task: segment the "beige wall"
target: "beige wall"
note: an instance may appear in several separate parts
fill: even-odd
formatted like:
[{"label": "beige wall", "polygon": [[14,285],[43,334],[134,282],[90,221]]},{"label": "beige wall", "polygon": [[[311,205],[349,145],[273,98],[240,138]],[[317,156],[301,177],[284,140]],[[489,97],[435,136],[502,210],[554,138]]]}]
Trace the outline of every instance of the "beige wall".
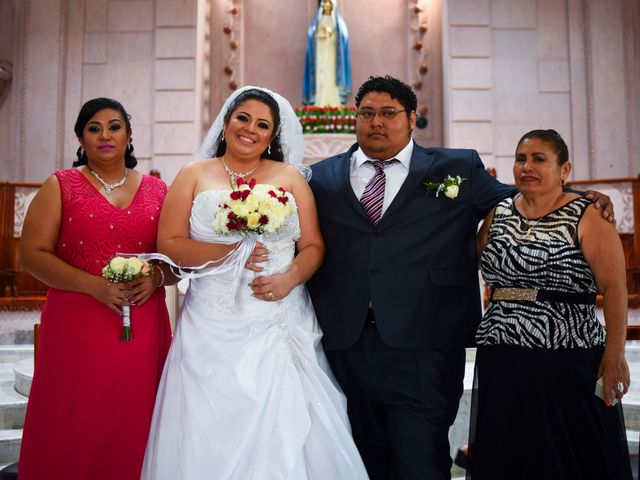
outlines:
[{"label": "beige wall", "polygon": [[638,115],[640,111],[638,72],[640,66],[638,26],[638,2],[619,0],[448,0],[444,17],[445,140],[448,145],[475,147],[480,151],[487,165],[496,166],[500,180],[512,182],[513,155],[517,139],[526,131],[536,128],[554,128],[562,134],[571,149],[574,165],[574,179],[609,178],[637,175],[640,171],[637,137],[640,130]]},{"label": "beige wall", "polygon": [[[81,103],[95,96],[111,96],[122,101],[132,115],[134,144],[142,172],[157,167],[169,182],[180,167],[193,157],[203,133],[231,90],[228,82],[265,85],[282,93],[296,105],[300,104],[306,32],[318,4],[314,0],[4,0],[0,2],[0,59],[13,62],[13,79],[9,93],[0,108],[0,180],[43,181],[54,169],[71,166],[77,145],[72,128]],[[517,138],[529,128],[554,127],[567,139],[575,159],[575,179],[602,178],[635,175],[639,172],[640,74],[639,6],[637,0],[419,0],[420,12],[414,11],[415,0],[340,0],[340,9],[350,30],[354,89],[370,75],[389,73],[413,84],[420,79],[419,104],[428,107],[429,127],[414,134],[421,144],[478,148],[488,166],[495,165],[502,180],[511,181],[512,154]],[[417,67],[424,62],[429,72],[421,75]],[[235,69],[231,77],[222,70],[229,64]],[[420,23],[428,27],[423,36],[418,30]],[[412,48],[418,40],[422,43],[422,50]],[[232,39],[238,48],[230,49]]]},{"label": "beige wall", "polygon": [[[317,10],[317,0],[282,0],[266,2],[262,0],[211,0],[211,88],[210,117],[214,117],[231,90],[229,82],[234,81],[241,85],[259,85],[274,89],[289,99],[294,106],[301,106],[306,39],[307,30]],[[416,132],[416,138],[425,143],[441,145],[442,136],[440,0],[421,0],[417,2],[424,10],[418,14],[414,10],[415,0],[339,0],[338,5],[349,31],[354,95],[358,87],[371,75],[390,74],[411,84],[422,79],[423,85],[417,92],[420,105],[428,106],[429,128]],[[419,51],[412,47],[419,37],[417,30],[419,19],[430,28],[422,37],[423,49]],[[417,69],[421,63],[428,64],[429,72],[421,76]],[[233,68],[233,74],[228,75],[223,72],[225,65]],[[239,9],[235,15],[230,12],[233,4]],[[235,50],[230,47],[232,41],[239,45]],[[225,25],[233,31],[229,34],[224,32]],[[353,105],[353,94],[348,100],[348,104]]]},{"label": "beige wall", "polygon": [[[56,169],[71,166],[78,146],[73,130],[76,115],[84,101],[99,96],[112,97],[122,102],[132,117],[133,141],[141,172],[158,167],[170,181],[181,165],[192,157],[199,139],[196,130],[196,120],[200,110],[200,79],[196,72],[197,32],[197,0],[4,0],[2,9],[13,7],[14,40],[12,44],[2,34],[0,52],[10,49],[14,64],[14,77],[10,94],[0,111],[0,125],[11,124],[10,133],[1,137],[6,148],[1,149],[3,167],[0,178],[24,181],[42,181]],[[7,18],[1,14],[3,30]]]},{"label": "beige wall", "polygon": [[[0,173],[0,179],[5,178],[17,178],[14,172],[13,166],[10,161],[11,155],[10,149],[11,147],[10,138],[12,127],[11,103],[7,101],[13,82],[4,85],[4,90],[0,95],[0,165],[5,174]],[[15,63],[14,53],[15,49],[14,44],[17,33],[15,27],[15,10],[13,2],[4,1],[0,1],[0,62],[7,62],[13,66]]]}]

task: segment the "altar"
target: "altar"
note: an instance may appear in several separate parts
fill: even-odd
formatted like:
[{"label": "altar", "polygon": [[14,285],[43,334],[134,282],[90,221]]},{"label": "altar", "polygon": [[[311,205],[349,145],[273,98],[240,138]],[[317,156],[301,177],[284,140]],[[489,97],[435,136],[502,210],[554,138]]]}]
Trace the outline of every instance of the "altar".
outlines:
[{"label": "altar", "polygon": [[311,165],[321,160],[346,151],[356,142],[356,138],[355,134],[336,133],[324,133],[320,134],[304,134],[304,164]]}]

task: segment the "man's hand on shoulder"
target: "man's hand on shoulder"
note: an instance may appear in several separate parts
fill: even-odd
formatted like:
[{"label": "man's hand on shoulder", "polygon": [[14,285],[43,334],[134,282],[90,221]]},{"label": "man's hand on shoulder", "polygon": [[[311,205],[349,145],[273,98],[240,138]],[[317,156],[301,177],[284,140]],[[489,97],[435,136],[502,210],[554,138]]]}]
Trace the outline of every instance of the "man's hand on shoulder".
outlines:
[{"label": "man's hand on shoulder", "polygon": [[609,196],[600,192],[591,190],[587,190],[584,194],[585,198],[591,199],[596,209],[601,209],[601,213],[602,217],[606,219],[610,222],[615,224],[615,216],[614,211],[613,204]]}]

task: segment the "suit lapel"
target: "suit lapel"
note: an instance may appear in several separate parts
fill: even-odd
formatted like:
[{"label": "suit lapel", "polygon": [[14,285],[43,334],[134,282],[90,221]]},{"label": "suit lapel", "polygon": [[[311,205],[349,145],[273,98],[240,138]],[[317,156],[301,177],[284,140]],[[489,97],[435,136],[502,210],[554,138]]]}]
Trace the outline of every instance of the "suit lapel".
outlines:
[{"label": "suit lapel", "polygon": [[362,206],[359,200],[354,193],[350,178],[350,174],[351,158],[354,151],[358,148],[358,144],[356,143],[345,153],[340,161],[335,163],[334,172],[335,179],[338,190],[342,193],[346,201],[357,213],[368,221],[370,221],[369,217]]},{"label": "suit lapel", "polygon": [[426,151],[415,144],[412,156],[408,175],[397,194],[383,215],[380,224],[384,223],[386,218],[392,217],[394,213],[414,192],[416,188],[424,188],[426,195],[426,188],[421,185],[427,179],[429,171],[435,159],[435,155],[433,151]]}]

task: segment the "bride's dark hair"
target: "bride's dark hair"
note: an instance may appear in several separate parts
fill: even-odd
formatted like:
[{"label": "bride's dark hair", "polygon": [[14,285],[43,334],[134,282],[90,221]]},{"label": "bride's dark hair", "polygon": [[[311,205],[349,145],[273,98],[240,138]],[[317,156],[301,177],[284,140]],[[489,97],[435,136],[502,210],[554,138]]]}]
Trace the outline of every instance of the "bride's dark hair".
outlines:
[{"label": "bride's dark hair", "polygon": [[[280,115],[280,110],[277,102],[270,94],[258,89],[248,89],[239,94],[231,103],[224,116],[224,125],[227,125],[233,113],[245,102],[252,99],[260,102],[268,106],[271,112],[274,122],[273,135],[270,144],[270,154],[268,149],[263,152],[260,157],[277,161],[284,161],[284,157],[280,143],[280,126],[281,122]],[[214,156],[219,157],[225,154],[227,145],[223,137],[224,127],[217,140],[217,149]]]}]

